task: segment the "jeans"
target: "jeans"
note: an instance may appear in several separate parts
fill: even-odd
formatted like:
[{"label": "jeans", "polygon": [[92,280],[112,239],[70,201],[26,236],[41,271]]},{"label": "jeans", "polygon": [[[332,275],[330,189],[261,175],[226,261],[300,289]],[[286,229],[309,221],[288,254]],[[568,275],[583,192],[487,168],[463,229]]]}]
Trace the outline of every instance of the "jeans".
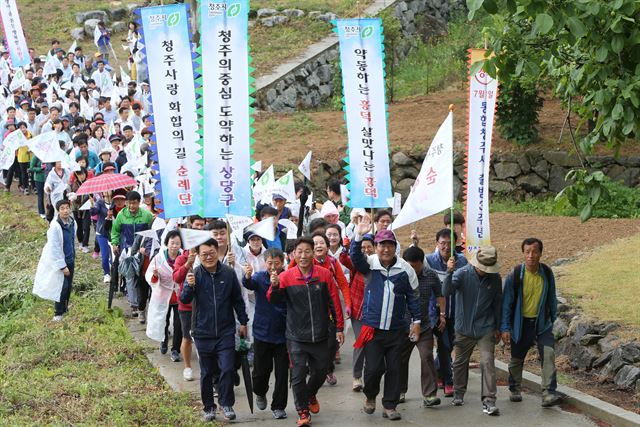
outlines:
[{"label": "jeans", "polygon": [[287,347],[291,364],[291,386],[294,396],[295,406],[297,411],[308,410],[310,399],[315,396],[325,380],[327,372],[328,363],[327,359],[335,355],[329,356],[328,348],[328,344],[326,340],[314,343],[307,343],[290,340],[287,340]]},{"label": "jeans", "polygon": [[480,353],[481,387],[481,401],[495,403],[497,390],[496,375],[494,359],[495,347],[495,340],[494,333],[491,332],[478,339],[470,337],[464,336],[456,332],[455,345],[456,356],[453,365],[454,390],[456,395],[464,396],[467,388],[468,381],[469,361],[474,348],[478,346]]},{"label": "jeans", "polygon": [[35,181],[35,185],[37,192],[37,201],[38,211],[39,215],[45,215],[44,194],[44,182],[41,182]]},{"label": "jeans", "polygon": [[61,292],[60,298],[60,302],[55,302],[54,304],[55,316],[64,315],[68,310],[68,305],[70,298],[72,289],[72,285],[74,272],[74,265],[68,266],[70,274],[68,276],[64,276],[64,280],[63,285]]},{"label": "jeans", "polygon": [[170,323],[170,319],[173,312],[173,331],[171,351],[175,351],[180,352],[180,348],[182,341],[182,327],[177,304],[171,304],[167,312],[165,328],[165,337],[163,342],[166,346],[168,343],[168,336]]},{"label": "jeans", "polygon": [[286,344],[275,344],[262,341],[254,337],[254,368],[252,373],[253,387],[254,393],[259,396],[266,396],[269,388],[269,381],[272,371],[274,371],[275,381],[271,405],[271,410],[283,410],[287,407],[288,389],[289,362]]},{"label": "jeans", "polygon": [[375,400],[380,391],[380,384],[383,374],[385,378],[382,402],[384,409],[395,409],[398,403],[400,392],[400,348],[402,341],[406,335],[403,330],[385,330],[375,329],[374,335],[373,339],[365,344],[364,349],[365,357],[367,362],[364,368],[364,387],[363,391],[368,400]]},{"label": "jeans", "polygon": [[[353,348],[353,378],[362,378],[362,374],[365,361],[364,352],[364,348]],[[354,333],[356,341],[361,331],[362,325],[362,321],[352,318],[351,319],[351,323]]]},{"label": "jeans", "polygon": [[400,356],[401,360],[400,365],[400,392],[405,394],[408,390],[408,385],[409,365],[410,357],[414,347],[418,348],[421,364],[421,393],[423,397],[428,397],[435,396],[437,391],[436,378],[436,373],[433,355],[433,346],[434,342],[432,330],[429,328],[421,333],[418,342],[413,342],[409,340],[408,336],[404,336],[401,346]]},{"label": "jeans", "polygon": [[101,257],[102,268],[105,275],[110,273],[111,255],[111,251],[109,247],[109,239],[106,237],[100,235],[96,235],[96,240],[99,246],[99,250]]},{"label": "jeans", "polygon": [[233,333],[229,335],[215,339],[201,339],[195,338],[195,344],[198,351],[201,374],[200,377],[201,397],[205,411],[214,410],[216,407],[214,400],[213,385],[217,377],[218,402],[222,406],[233,406],[235,402],[235,398],[233,390],[234,364],[235,353],[234,348],[235,343]]}]

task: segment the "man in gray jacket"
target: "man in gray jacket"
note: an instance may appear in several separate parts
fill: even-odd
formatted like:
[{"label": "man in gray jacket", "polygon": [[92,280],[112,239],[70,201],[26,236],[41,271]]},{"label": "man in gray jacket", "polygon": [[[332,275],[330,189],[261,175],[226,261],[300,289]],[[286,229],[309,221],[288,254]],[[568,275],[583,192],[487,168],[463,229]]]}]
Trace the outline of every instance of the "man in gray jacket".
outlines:
[{"label": "man in gray jacket", "polygon": [[443,283],[443,292],[446,297],[455,293],[455,360],[453,364],[454,397],[451,405],[458,406],[463,405],[468,381],[469,358],[477,344],[480,352],[480,365],[482,377],[482,400],[483,412],[488,415],[499,415],[499,409],[495,406],[497,389],[494,359],[495,344],[500,338],[499,330],[502,298],[502,286],[496,249],[490,246],[480,248],[471,255],[470,264],[454,272],[455,262],[451,257],[447,265],[448,273]]}]

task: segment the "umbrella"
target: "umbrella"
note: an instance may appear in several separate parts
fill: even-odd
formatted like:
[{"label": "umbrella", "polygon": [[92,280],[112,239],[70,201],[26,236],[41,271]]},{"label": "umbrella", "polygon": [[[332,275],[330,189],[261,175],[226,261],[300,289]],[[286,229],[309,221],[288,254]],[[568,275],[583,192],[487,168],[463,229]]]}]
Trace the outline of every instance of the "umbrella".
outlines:
[{"label": "umbrella", "polygon": [[248,346],[244,338],[240,338],[240,345],[238,351],[240,355],[242,372],[244,381],[247,398],[252,415],[253,413],[253,405],[254,407],[253,394],[252,379],[251,372],[247,355],[248,353]]},{"label": "umbrella", "polygon": [[90,179],[83,183],[76,192],[77,195],[91,194],[105,192],[126,187],[137,187],[137,182],[135,179],[123,174],[103,174]]}]

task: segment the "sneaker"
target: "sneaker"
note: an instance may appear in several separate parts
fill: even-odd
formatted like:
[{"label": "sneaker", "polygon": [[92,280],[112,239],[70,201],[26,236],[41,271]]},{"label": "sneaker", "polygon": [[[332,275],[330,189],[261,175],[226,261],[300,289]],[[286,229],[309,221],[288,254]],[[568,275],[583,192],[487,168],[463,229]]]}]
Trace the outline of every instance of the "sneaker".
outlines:
[{"label": "sneaker", "polygon": [[256,395],[256,404],[257,408],[261,410],[265,410],[267,406],[267,400],[266,396],[264,396]]},{"label": "sneaker", "polygon": [[374,400],[370,400],[365,397],[365,399],[363,407],[363,411],[367,414],[373,414],[375,411],[376,405],[376,401]]},{"label": "sneaker", "polygon": [[137,318],[139,314],[138,311],[139,310],[135,307],[131,307],[131,317],[133,318]]},{"label": "sneaker", "polygon": [[354,392],[358,392],[362,391],[363,387],[363,383],[362,378],[354,378],[353,381],[352,385],[352,389]]},{"label": "sneaker", "polygon": [[459,394],[454,394],[453,399],[451,402],[451,405],[456,406],[460,406],[464,405],[463,395]]},{"label": "sneaker", "polygon": [[29,195],[30,193],[28,189],[25,189],[24,191],[24,195]]},{"label": "sneaker", "polygon": [[311,425],[311,418],[308,410],[300,410],[302,411],[298,411],[299,417],[297,424],[298,427],[303,426],[307,426]]},{"label": "sneaker", "polygon": [[89,248],[85,246],[81,246],[80,250],[81,250],[82,253],[89,253]]},{"label": "sneaker", "polygon": [[423,398],[423,406],[426,407],[432,407],[437,406],[441,404],[441,399],[435,396],[429,396]]},{"label": "sneaker", "polygon": [[236,419],[236,415],[234,410],[233,407],[229,406],[224,406],[223,405],[222,410],[224,417],[225,420],[234,420]]},{"label": "sneaker", "polygon": [[320,409],[320,406],[316,396],[314,396],[310,398],[309,403],[309,411],[314,414],[315,414],[319,413]]},{"label": "sneaker", "polygon": [[386,418],[393,421],[396,420],[400,420],[402,417],[400,413],[395,409],[386,409],[386,407],[383,411],[382,416],[384,418]]},{"label": "sneaker", "polygon": [[482,406],[484,415],[485,414],[495,416],[499,415],[499,409],[496,407],[494,402],[487,401],[485,402],[484,402]]},{"label": "sneaker", "polygon": [[340,352],[341,351],[337,350],[335,356],[334,363],[337,364],[341,364],[341,357]]},{"label": "sneaker", "polygon": [[447,397],[453,397],[454,395],[454,389],[453,385],[445,385],[444,388],[444,396]]},{"label": "sneaker", "polygon": [[99,256],[100,256],[98,252],[93,252],[92,254],[92,258],[95,259],[99,258]]},{"label": "sneaker", "polygon": [[543,396],[541,406],[545,408],[551,407],[556,405],[560,403],[561,401],[561,397],[555,393],[551,393]]},{"label": "sneaker", "polygon": [[287,417],[287,415],[285,411],[281,409],[274,409],[276,410],[272,410],[272,412],[274,419],[286,419]]},{"label": "sneaker", "polygon": [[146,321],[146,315],[144,311],[138,311],[138,317],[139,323],[144,324]]},{"label": "sneaker", "polygon": [[214,421],[216,416],[216,411],[214,407],[213,409],[203,410],[202,415],[202,420],[205,422],[210,422]]},{"label": "sneaker", "polygon": [[186,381],[192,381],[194,380],[192,368],[185,368],[183,371],[183,379]]},{"label": "sneaker", "polygon": [[39,215],[41,219],[46,220],[46,216],[43,214],[41,214]]},{"label": "sneaker", "polygon": [[337,380],[336,376],[332,373],[326,375],[326,381],[329,385],[334,386],[337,384]]},{"label": "sneaker", "polygon": [[59,322],[63,320],[63,315],[57,315],[53,316],[53,317],[52,321],[57,322]]},{"label": "sneaker", "polygon": [[103,277],[103,282],[106,283],[110,283],[111,279],[111,278],[110,274],[105,274]]},{"label": "sneaker", "polygon": [[168,344],[166,342],[162,342],[160,346],[160,353],[164,355],[165,354],[167,353],[168,349]]},{"label": "sneaker", "polygon": [[171,355],[170,357],[173,362],[179,362],[182,360],[180,354],[177,350],[172,350]]},{"label": "sneaker", "polygon": [[406,393],[400,393],[398,403],[405,403],[406,401]]},{"label": "sneaker", "polygon": [[520,391],[512,391],[510,395],[510,401],[513,402],[522,402],[522,396]]}]

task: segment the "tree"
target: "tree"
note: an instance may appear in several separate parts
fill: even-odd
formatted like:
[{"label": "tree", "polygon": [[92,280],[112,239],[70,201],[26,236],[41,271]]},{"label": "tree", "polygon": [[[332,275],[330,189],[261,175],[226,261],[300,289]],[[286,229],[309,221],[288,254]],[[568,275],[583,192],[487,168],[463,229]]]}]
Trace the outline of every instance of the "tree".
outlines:
[{"label": "tree", "polygon": [[[467,0],[470,20],[481,7],[493,17],[492,25],[485,31],[489,44],[486,61],[474,65],[472,72],[484,65],[486,70],[503,82],[524,76],[530,79],[553,82],[553,93],[565,102],[569,110],[577,113],[581,120],[578,127],[592,123],[585,137],[573,141],[578,155],[590,153],[594,145],[605,143],[617,153],[625,140],[639,140],[640,130],[640,2],[633,0]],[[574,173],[570,176],[576,181],[560,197],[575,193],[588,196],[581,215],[583,221],[590,217],[593,205],[607,196],[601,184],[601,174]],[[569,203],[578,203],[579,198],[571,195]],[[512,43],[517,38],[521,43]],[[491,52],[496,55],[489,59]]]}]

